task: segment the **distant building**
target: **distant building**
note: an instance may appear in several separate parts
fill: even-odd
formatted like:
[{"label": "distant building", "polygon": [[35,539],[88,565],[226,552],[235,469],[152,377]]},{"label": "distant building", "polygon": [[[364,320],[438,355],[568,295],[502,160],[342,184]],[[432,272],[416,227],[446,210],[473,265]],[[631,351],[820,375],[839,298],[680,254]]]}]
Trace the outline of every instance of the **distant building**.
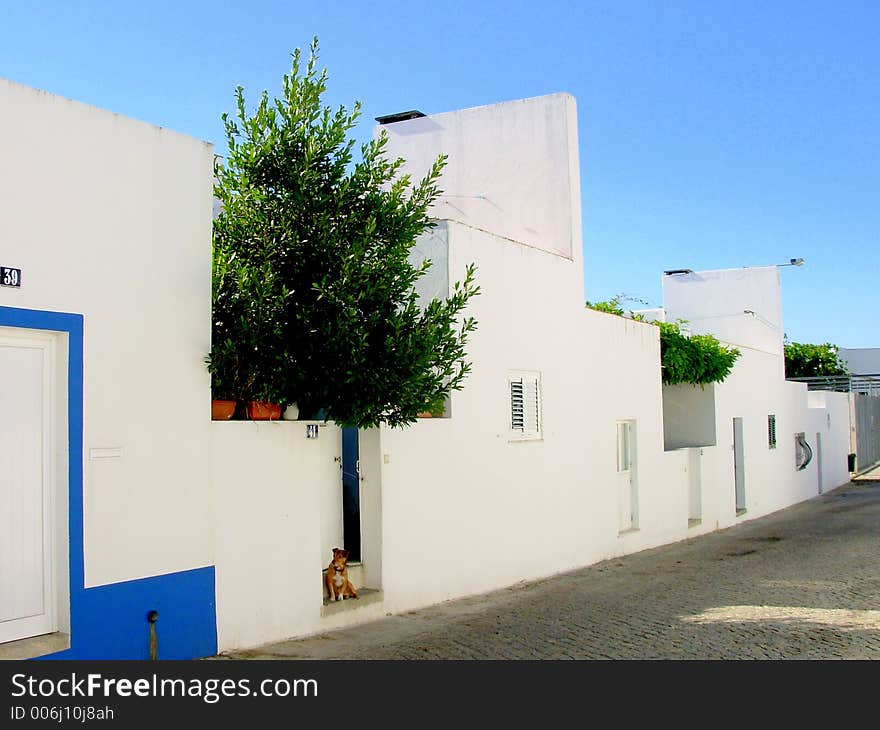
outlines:
[{"label": "distant building", "polygon": [[840,359],[844,361],[848,370],[851,375],[859,375],[863,376],[874,375],[880,377],[880,348],[839,348],[838,352]]}]

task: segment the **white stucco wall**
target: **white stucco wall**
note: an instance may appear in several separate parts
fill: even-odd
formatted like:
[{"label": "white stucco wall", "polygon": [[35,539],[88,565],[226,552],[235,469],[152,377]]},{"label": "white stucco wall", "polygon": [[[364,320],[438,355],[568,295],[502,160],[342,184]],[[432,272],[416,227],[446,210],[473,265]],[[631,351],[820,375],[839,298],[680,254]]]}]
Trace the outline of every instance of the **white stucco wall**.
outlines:
[{"label": "white stucco wall", "polygon": [[420,266],[426,261],[430,261],[430,265],[423,275],[416,283],[420,306],[424,306],[434,298],[443,299],[450,295],[447,222],[439,220],[434,226],[419,236],[410,252],[409,261],[416,266]]},{"label": "white stucco wall", "polygon": [[[461,279],[468,263],[476,263],[481,293],[468,308],[479,324],[466,349],[474,366],[463,391],[452,394],[450,418],[421,419],[408,429],[380,428],[361,433],[361,510],[364,584],[381,590],[377,604],[321,617],[319,572],[327,510],[336,509],[325,494],[339,488],[339,474],[325,466],[333,451],[323,446],[304,458],[308,445],[277,431],[234,439],[240,454],[229,448],[235,424],[218,424],[213,456],[218,492],[218,627],[221,650],[301,635],[542,577],[751,519],[818,494],[817,462],[802,472],[795,471],[794,431],[804,431],[812,444],[824,423],[823,464],[826,491],[847,479],[836,465],[846,460],[846,397],[808,397],[805,387],[782,380],[780,293],[776,268],[739,273],[699,272],[688,289],[669,286],[671,318],[689,318],[694,332],[711,332],[743,349],[730,380],[713,388],[715,446],[665,450],[659,338],[656,326],[584,308],[578,243],[570,258],[560,254],[557,241],[579,228],[579,210],[549,201],[557,232],[531,240],[515,215],[484,215],[481,199],[452,214],[417,254],[445,260],[425,293],[442,294],[444,266],[452,282]],[[573,160],[570,135],[553,138],[569,151],[551,150],[549,167],[513,142],[529,146],[526,132],[537,111],[569,117],[573,110],[564,97],[470,110],[392,125],[390,155],[406,155],[416,177],[438,151],[457,151],[445,184],[501,180],[492,199],[530,211],[521,182],[507,178],[550,175],[550,190],[572,191],[574,177],[558,183],[563,159]],[[537,440],[511,440],[509,427],[510,397],[508,377],[513,370],[540,373],[542,433]],[[633,529],[620,531],[616,454],[617,421],[634,422],[637,519]],[[255,502],[241,505],[242,458],[271,450],[261,474],[291,473],[290,485],[269,484]],[[732,417],[744,418],[747,511],[737,516],[734,503]],[[778,449],[767,449],[767,414],[777,415]],[[495,136],[512,143],[503,156],[494,145]],[[525,160],[523,168],[506,168],[511,160]],[[545,120],[545,129],[558,129],[558,121]],[[253,601],[266,602],[255,618]],[[530,180],[528,190],[542,190]]]},{"label": "white stucco wall", "polygon": [[[474,367],[463,391],[452,395],[452,419],[426,419],[407,430],[381,429],[382,579],[386,610],[401,610],[569,569],[685,532],[688,495],[683,487],[667,490],[668,479],[685,469],[682,455],[663,455],[658,332],[654,326],[571,306],[569,261],[457,223],[448,223],[453,279],[460,278],[467,263],[476,260],[482,293],[469,309],[480,324],[467,350]],[[616,420],[637,421],[640,530],[618,536],[616,477]],[[509,397],[507,376],[510,370],[540,371],[542,390],[543,439],[513,443],[508,439]],[[419,580],[413,581],[413,550],[417,550]],[[677,513],[686,515],[671,527]]]},{"label": "white stucco wall", "polygon": [[[483,292],[470,307],[480,324],[468,349],[474,366],[464,391],[452,395],[452,418],[419,420],[411,429],[375,429],[361,433],[362,584],[382,591],[378,602],[322,616],[319,572],[325,561],[322,552],[340,489],[338,429],[329,425],[317,443],[302,438],[303,424],[214,423],[213,472],[217,498],[217,586],[219,647],[222,651],[317,632],[553,574],[752,519],[818,494],[817,460],[802,472],[795,471],[794,431],[803,431],[815,447],[815,432],[823,430],[823,478],[826,491],[844,482],[848,404],[845,394],[808,394],[804,386],[779,380],[777,356],[746,349],[728,381],[713,388],[718,446],[664,450],[658,330],[651,325],[568,305],[566,260],[451,221],[447,228],[452,279],[460,278],[467,263],[477,261]],[[507,374],[511,369],[541,372],[543,433],[540,441],[509,440]],[[616,422],[635,421],[638,529],[619,532],[616,460]],[[744,419],[747,512],[735,514],[731,423],[734,415]],[[777,415],[778,448],[767,449],[767,413]]]},{"label": "white stucco wall", "polygon": [[[21,290],[0,288],[0,305],[77,313],[84,315],[84,542],[86,586],[92,586],[213,564],[210,508],[209,457],[210,391],[203,359],[209,349],[212,176],[213,153],[211,144],[0,79],[0,219],[3,229],[1,264],[23,269]],[[121,448],[120,458],[92,460],[89,453],[96,448]]]},{"label": "white stucco wall", "polygon": [[694,272],[686,274],[667,275],[663,277],[663,295],[667,321],[686,320],[691,333],[711,333],[723,341],[765,352],[781,355],[783,335],[782,324],[781,289],[778,266]]},{"label": "white stucco wall", "polygon": [[[807,431],[806,396],[805,388],[794,388],[778,378],[778,357],[745,350],[725,383],[716,389],[717,445],[716,449],[704,449],[703,472],[705,481],[712,485],[710,501],[704,505],[703,523],[709,528],[726,527],[737,521],[765,514],[818,494],[815,473],[795,471],[795,430]],[[733,417],[743,418],[743,440],[746,512],[738,518],[735,513],[735,493],[733,443]],[[777,448],[770,449],[768,443],[768,417],[771,413],[776,416]]]},{"label": "white stucco wall", "polygon": [[[738,341],[743,353],[728,381],[699,392],[710,401],[702,404],[699,433],[714,433],[715,447],[664,449],[658,330],[651,325],[580,308],[571,310],[566,292],[568,261],[455,222],[448,223],[452,279],[460,278],[466,263],[476,261],[483,294],[474,300],[470,311],[481,324],[468,349],[474,368],[464,391],[453,395],[452,418],[421,421],[409,430],[381,430],[382,566],[385,610],[399,611],[563,571],[617,555],[664,544],[766,514],[819,494],[818,458],[803,471],[796,471],[794,433],[802,430],[815,450],[816,431],[823,430],[823,483],[826,491],[846,482],[846,398],[833,394],[809,400],[805,387],[782,379],[782,356],[771,339],[748,323],[739,328],[724,323],[717,329]],[[541,374],[544,432],[540,441],[509,442],[507,427],[509,400],[506,375],[509,370],[535,370]],[[637,529],[619,532],[614,430],[619,419],[636,422]],[[732,418],[744,418],[746,511],[737,516],[734,497]],[[686,311],[701,319],[703,296],[711,313],[724,298],[702,284]],[[768,449],[767,415],[777,416],[778,447]],[[777,300],[778,286],[766,291],[752,281],[764,304]],[[413,581],[413,547],[418,548],[419,581]],[[724,277],[715,277],[713,286],[728,290]]]},{"label": "white stucco wall", "polygon": [[[389,125],[389,153],[409,159],[407,170],[417,177],[439,151],[452,154],[443,187],[459,195],[485,192],[460,186],[493,183],[504,215],[491,214],[480,199],[441,202],[434,211],[448,222],[451,280],[462,278],[465,264],[476,261],[482,292],[470,309],[481,325],[467,349],[474,365],[465,390],[452,396],[452,419],[422,421],[408,431],[382,429],[376,460],[381,467],[382,579],[386,609],[398,610],[506,585],[667,542],[772,511],[816,494],[817,473],[794,471],[794,430],[809,431],[818,411],[808,414],[805,390],[783,382],[781,296],[777,267],[698,273],[664,280],[666,320],[688,319],[690,332],[711,332],[745,352],[735,378],[719,387],[697,429],[718,446],[664,451],[658,332],[655,327],[584,309],[577,250],[567,262],[559,246],[537,229],[524,233],[514,209],[531,210],[529,197],[548,189],[556,199],[576,181],[561,175],[562,159],[577,160],[573,149],[565,150],[564,135],[555,134],[556,151],[536,157],[523,121],[540,110],[560,120],[574,116],[574,106],[549,97],[469,110]],[[542,440],[510,443],[507,433],[508,408],[507,375],[510,370],[540,371],[544,428]],[[636,422],[637,529],[619,533],[615,433],[618,419]],[[730,435],[733,414],[744,416],[750,481],[747,515],[735,516]],[[780,447],[766,455],[766,415],[776,412],[780,431]],[[559,231],[580,228],[579,209],[555,207]],[[419,549],[420,581],[412,581],[412,546]],[[524,164],[508,170],[510,159]]]},{"label": "white stucco wall", "polygon": [[318,439],[306,439],[306,422],[256,422],[232,421],[211,424],[212,448],[211,471],[215,500],[213,513],[216,524],[216,588],[218,647],[220,651],[246,647],[319,630],[322,599],[321,571],[330,561],[329,550],[324,551],[329,523],[341,491],[341,472],[336,458],[341,454],[341,430],[333,424],[320,424]]},{"label": "white stucco wall", "polygon": [[699,386],[686,384],[664,385],[662,389],[664,433],[664,443],[667,450],[688,447],[698,447],[716,445],[715,384]]},{"label": "white stucco wall", "polygon": [[[849,438],[850,420],[849,394],[823,391],[808,391],[808,406],[812,422],[810,434],[821,433],[822,463],[823,473],[822,477],[823,491],[827,491],[848,482],[850,475],[848,470],[847,455],[851,451]],[[815,439],[811,438],[809,443],[813,443]]]},{"label": "white stucco wall", "polygon": [[[388,152],[390,157],[402,157],[407,161],[401,171],[420,181],[440,153],[450,157],[440,182],[443,193],[431,210],[433,217],[458,221],[529,246],[581,261],[580,197],[576,102],[570,94],[560,93],[450,112],[379,126],[389,135]],[[574,267],[577,282],[581,281],[580,267]]]},{"label": "white stucco wall", "polygon": [[[692,332],[709,333],[740,350],[741,355],[727,381],[716,387],[717,449],[704,449],[702,474],[715,486],[704,506],[704,528],[725,527],[739,520],[750,519],[818,495],[819,481],[817,457],[804,471],[796,471],[794,433],[804,432],[811,447],[816,450],[816,432],[822,433],[823,490],[827,491],[847,481],[848,425],[846,397],[839,394],[808,395],[805,385],[784,381],[783,330],[781,312],[781,289],[777,266],[695,272],[684,275],[663,276],[664,302],[668,320],[687,319]],[[733,453],[733,417],[743,418],[746,486],[746,513],[737,517],[732,507],[735,500]],[[768,417],[776,415],[777,449],[768,448]]]}]

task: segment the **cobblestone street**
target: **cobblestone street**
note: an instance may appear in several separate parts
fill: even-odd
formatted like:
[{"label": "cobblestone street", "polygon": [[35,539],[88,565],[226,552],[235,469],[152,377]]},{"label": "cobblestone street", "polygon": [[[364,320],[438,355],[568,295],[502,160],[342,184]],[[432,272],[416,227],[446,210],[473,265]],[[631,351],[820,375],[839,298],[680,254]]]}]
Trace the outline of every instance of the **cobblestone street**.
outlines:
[{"label": "cobblestone street", "polygon": [[277,659],[634,659],[665,658],[708,659],[880,659],[880,481],[866,481],[847,485],[819,498],[730,529],[602,563],[545,580],[387,618],[368,624],[301,640],[293,640],[228,655],[232,658]]}]

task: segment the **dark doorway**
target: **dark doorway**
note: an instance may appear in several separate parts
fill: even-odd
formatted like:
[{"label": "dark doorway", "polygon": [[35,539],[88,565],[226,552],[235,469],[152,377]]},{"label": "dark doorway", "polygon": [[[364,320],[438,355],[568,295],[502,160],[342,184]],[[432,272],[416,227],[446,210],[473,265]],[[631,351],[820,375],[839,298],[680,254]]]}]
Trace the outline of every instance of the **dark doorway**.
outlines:
[{"label": "dark doorway", "polygon": [[359,449],[358,428],[342,428],[342,467],[343,507],[343,534],[344,548],[349,551],[349,561],[361,561],[360,498],[359,487]]}]

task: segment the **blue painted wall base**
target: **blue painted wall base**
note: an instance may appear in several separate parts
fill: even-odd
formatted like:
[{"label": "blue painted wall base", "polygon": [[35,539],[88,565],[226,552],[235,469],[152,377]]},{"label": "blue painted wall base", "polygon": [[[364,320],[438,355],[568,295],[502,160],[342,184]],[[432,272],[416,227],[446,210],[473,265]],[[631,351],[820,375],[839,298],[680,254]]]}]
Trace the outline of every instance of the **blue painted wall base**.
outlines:
[{"label": "blue painted wall base", "polygon": [[148,612],[155,609],[159,614],[156,629],[159,659],[188,659],[215,655],[217,646],[214,567],[203,568],[85,589],[77,596],[72,596],[72,612],[71,648],[42,658],[47,659],[150,659]]}]

